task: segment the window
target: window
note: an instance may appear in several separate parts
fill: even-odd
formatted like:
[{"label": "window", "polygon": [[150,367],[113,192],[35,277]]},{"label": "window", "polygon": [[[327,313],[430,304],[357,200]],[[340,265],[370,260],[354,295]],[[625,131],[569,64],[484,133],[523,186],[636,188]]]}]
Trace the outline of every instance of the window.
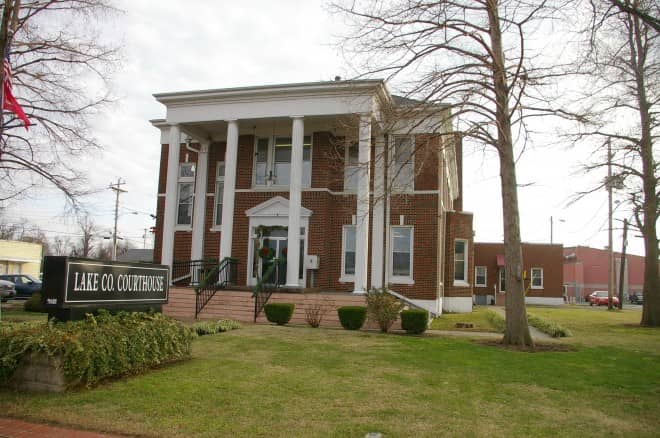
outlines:
[{"label": "window", "polygon": [[224,181],[225,167],[224,162],[218,162],[216,168],[215,198],[214,219],[214,226],[219,227],[222,223],[222,209],[224,186]]},{"label": "window", "polygon": [[543,287],[543,269],[541,268],[533,268],[535,267],[531,268],[531,288],[534,289],[542,289]]},{"label": "window", "polygon": [[392,189],[399,192],[409,192],[414,190],[414,163],[413,159],[414,143],[414,138],[411,136],[396,136],[393,141],[394,149],[392,152],[393,162],[391,167]]},{"label": "window", "polygon": [[343,227],[343,240],[342,277],[346,278],[354,276],[355,272],[355,262],[356,240],[356,227],[353,225],[347,225]]},{"label": "window", "polygon": [[480,287],[485,287],[487,284],[487,268],[484,266],[476,266],[475,269],[475,286]]},{"label": "window", "polygon": [[356,192],[359,176],[359,145],[356,141],[346,146],[345,157],[344,180],[344,191]]},{"label": "window", "polygon": [[[290,183],[292,147],[292,141],[291,137],[274,137],[270,138],[257,138],[255,157],[254,180],[254,186],[284,186],[288,187]],[[303,139],[303,153],[302,186],[308,188],[311,184],[311,136],[305,136]]]},{"label": "window", "polygon": [[413,227],[407,227],[393,226],[391,230],[391,273],[393,282],[401,281],[408,282],[412,281]]},{"label": "window", "polygon": [[505,277],[506,277],[504,268],[501,268],[499,272],[499,291],[501,292],[505,292],[506,288],[505,287]]},{"label": "window", "polygon": [[191,225],[192,223],[193,202],[194,196],[194,186],[195,168],[194,163],[181,163],[179,167],[178,190],[178,194],[177,225]]},{"label": "window", "polygon": [[467,240],[459,239],[455,240],[454,261],[454,284],[467,284],[467,266],[468,262],[467,257]]}]

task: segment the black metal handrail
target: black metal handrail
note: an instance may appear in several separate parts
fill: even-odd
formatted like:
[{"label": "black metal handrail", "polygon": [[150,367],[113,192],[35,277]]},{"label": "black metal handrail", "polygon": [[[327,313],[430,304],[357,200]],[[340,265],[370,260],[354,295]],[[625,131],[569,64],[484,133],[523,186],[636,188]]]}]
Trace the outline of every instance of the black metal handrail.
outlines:
[{"label": "black metal handrail", "polygon": [[180,285],[188,285],[195,287],[196,297],[196,305],[195,318],[197,318],[202,309],[208,304],[217,291],[236,284],[238,259],[228,257],[220,261],[216,259],[181,261],[177,261],[172,264],[172,283]]},{"label": "black metal handrail", "polygon": [[276,291],[278,287],[279,273],[280,266],[284,265],[284,261],[278,259],[274,259],[272,264],[267,268],[263,275],[258,281],[253,290],[254,306],[254,322],[256,322],[259,315],[270,298],[272,293]]}]

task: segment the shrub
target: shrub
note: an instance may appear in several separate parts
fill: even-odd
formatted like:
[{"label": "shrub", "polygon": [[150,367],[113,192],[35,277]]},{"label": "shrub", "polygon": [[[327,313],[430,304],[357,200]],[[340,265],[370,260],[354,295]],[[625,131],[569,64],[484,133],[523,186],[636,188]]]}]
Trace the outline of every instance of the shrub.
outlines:
[{"label": "shrub", "polygon": [[571,332],[567,329],[563,327],[555,322],[532,314],[527,314],[529,324],[533,326],[539,330],[553,337],[568,337],[572,336]]},{"label": "shrub", "polygon": [[61,323],[17,324],[12,327],[1,326],[0,347],[0,383],[10,378],[25,356],[31,353],[43,353],[50,357],[60,357],[65,380],[69,386],[81,384],[89,386],[107,377],[139,373],[153,367],[169,362],[189,358],[191,353],[191,345],[194,335],[192,331],[178,322],[159,313],[118,312],[115,316],[101,310],[97,316],[90,315],[84,320]]},{"label": "shrub", "polygon": [[264,306],[264,311],[268,320],[268,321],[276,323],[278,325],[284,325],[288,323],[292,317],[295,305],[291,303],[269,303]]},{"label": "shrub", "polygon": [[408,333],[415,334],[420,334],[426,331],[428,324],[428,311],[421,309],[412,309],[410,310],[404,310],[400,312],[401,320],[401,325],[404,330]]},{"label": "shrub", "polygon": [[309,304],[305,305],[305,320],[311,327],[315,328],[319,327],[323,318],[328,311],[330,307],[330,301],[325,297],[321,299],[319,297],[313,302]]},{"label": "shrub", "polygon": [[217,321],[202,321],[194,323],[191,328],[199,336],[220,333],[232,330],[241,328],[241,326],[238,322],[231,320],[219,320]]},{"label": "shrub", "polygon": [[367,308],[363,306],[345,306],[337,309],[339,319],[341,324],[344,329],[351,330],[359,330],[363,325],[366,319],[367,313]]},{"label": "shrub", "polygon": [[382,332],[387,332],[398,317],[399,314],[405,305],[388,293],[387,293],[385,289],[371,289],[367,295],[367,311],[369,318],[377,323]]},{"label": "shrub", "polygon": [[26,300],[23,304],[23,310],[27,312],[36,312],[43,313],[47,312],[41,298],[41,293],[33,293],[30,298]]},{"label": "shrub", "polygon": [[503,333],[506,325],[505,320],[499,313],[493,310],[489,309],[486,312],[486,317],[492,325],[498,332]]}]

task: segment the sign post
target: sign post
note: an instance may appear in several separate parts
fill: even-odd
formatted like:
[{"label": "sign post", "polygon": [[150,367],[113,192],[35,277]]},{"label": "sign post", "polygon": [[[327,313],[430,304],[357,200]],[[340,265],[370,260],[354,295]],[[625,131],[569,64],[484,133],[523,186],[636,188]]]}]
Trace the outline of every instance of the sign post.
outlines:
[{"label": "sign post", "polygon": [[114,262],[59,256],[45,256],[44,261],[43,289],[44,302],[50,318],[55,318],[61,321],[83,319],[86,313],[93,313],[102,308],[111,312],[123,310],[130,311],[162,311],[162,305],[168,302],[169,270],[167,266],[141,263]]}]

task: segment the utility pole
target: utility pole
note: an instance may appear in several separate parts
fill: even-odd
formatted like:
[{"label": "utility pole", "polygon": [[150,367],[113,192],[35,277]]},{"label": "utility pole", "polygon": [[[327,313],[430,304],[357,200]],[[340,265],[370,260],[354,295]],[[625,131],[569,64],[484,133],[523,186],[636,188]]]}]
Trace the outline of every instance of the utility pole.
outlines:
[{"label": "utility pole", "polygon": [[606,185],[608,192],[608,310],[613,310],[613,298],[615,283],[613,278],[614,274],[613,236],[612,234],[613,222],[612,218],[613,214],[612,199],[612,163],[611,142],[608,138],[607,146],[608,145],[607,157],[608,169],[608,173]]},{"label": "utility pole", "polygon": [[623,305],[623,298],[624,280],[626,261],[627,234],[628,228],[628,220],[624,219],[624,223],[622,244],[622,248],[620,264],[619,290],[619,309],[622,309]]},{"label": "utility pole", "polygon": [[128,191],[120,188],[123,185],[127,183],[120,178],[119,177],[117,183],[109,185],[109,188],[114,191],[116,195],[115,206],[114,223],[114,227],[112,247],[112,261],[116,261],[117,253],[117,231],[118,217],[119,195]]},{"label": "utility pole", "polygon": [[149,230],[146,228],[144,228],[143,237],[143,249],[146,249],[147,231]]}]

